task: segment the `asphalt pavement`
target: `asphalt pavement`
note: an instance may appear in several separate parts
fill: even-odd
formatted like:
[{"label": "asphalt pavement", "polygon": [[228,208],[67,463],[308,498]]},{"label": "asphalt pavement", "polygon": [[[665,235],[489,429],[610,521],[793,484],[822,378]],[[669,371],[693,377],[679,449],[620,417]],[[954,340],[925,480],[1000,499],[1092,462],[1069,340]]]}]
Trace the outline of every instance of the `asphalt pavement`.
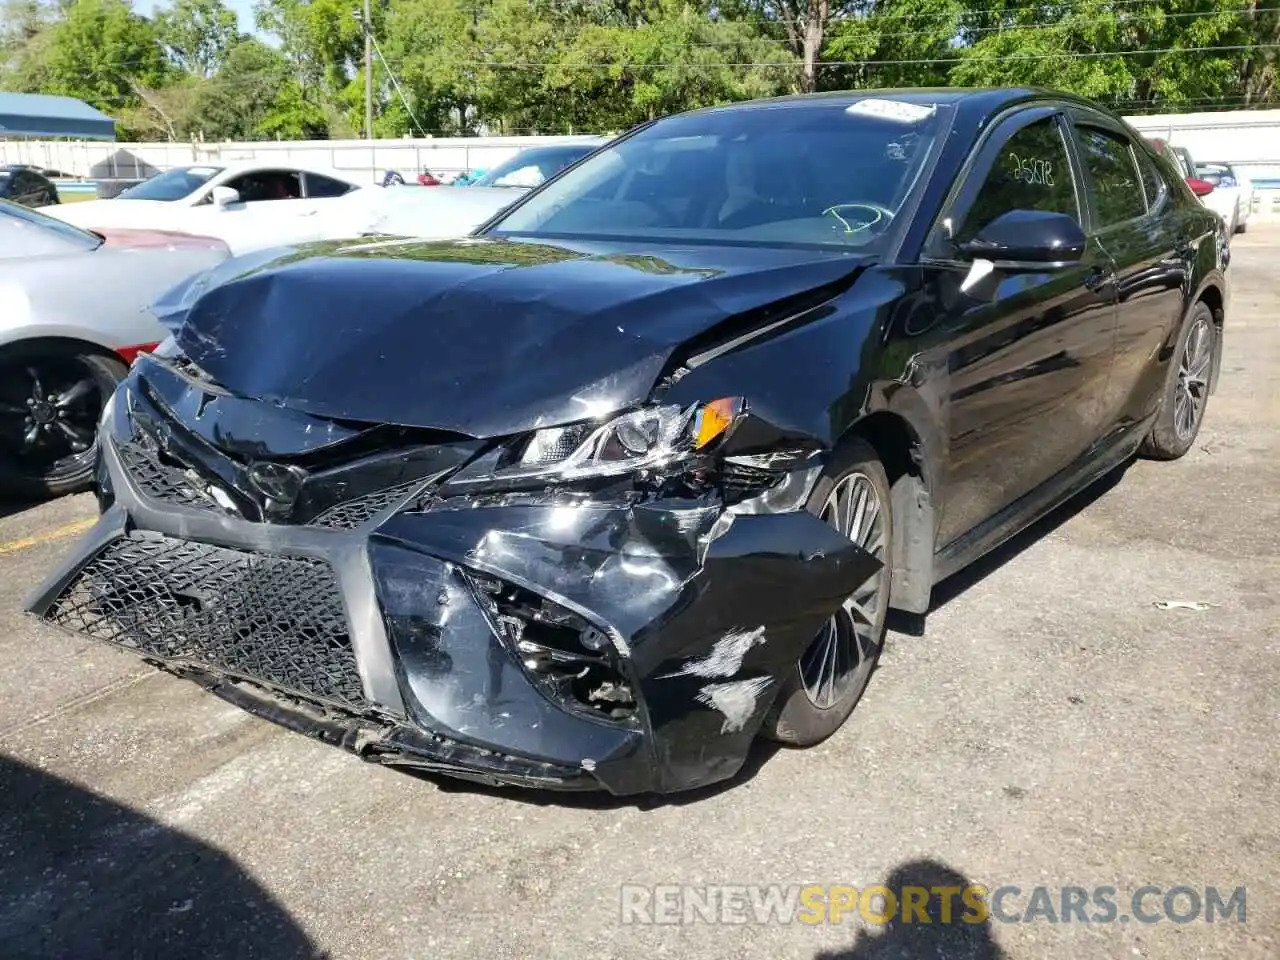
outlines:
[{"label": "asphalt pavement", "polygon": [[[57,633],[21,615],[20,602],[94,513],[87,495],[27,508],[0,505],[0,957],[524,958],[929,958],[1272,958],[1280,956],[1280,444],[1280,227],[1258,223],[1235,241],[1222,382],[1194,451],[1177,463],[1138,462],[1074,502],[973,570],[942,586],[920,637],[895,632],[862,706],[837,736],[811,751],[761,749],[741,778],[723,788],[669,801],[626,802],[484,789],[377,768],[242,713],[186,683],[154,672],[126,654]],[[776,922],[742,907],[743,897],[790,896],[803,884],[833,885],[821,895],[849,905],[869,886],[1018,888],[985,923],[866,923],[861,907],[843,911],[840,923]],[[1245,891],[1231,916],[1176,922],[1161,912],[1165,892]],[[1116,914],[1062,910],[1064,888],[1083,888],[1093,904],[1099,888],[1115,887]],[[1175,894],[1172,913],[1187,919],[1190,893]],[[1132,915],[1133,894],[1144,888],[1146,914]]]}]

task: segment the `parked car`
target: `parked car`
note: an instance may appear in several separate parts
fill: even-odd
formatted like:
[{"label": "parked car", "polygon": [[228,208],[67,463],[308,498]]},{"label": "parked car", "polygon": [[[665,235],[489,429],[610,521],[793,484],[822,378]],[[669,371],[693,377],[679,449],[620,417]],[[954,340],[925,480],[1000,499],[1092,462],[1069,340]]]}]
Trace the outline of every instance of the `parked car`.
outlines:
[{"label": "parked car", "polygon": [[1254,192],[1251,180],[1237,168],[1228,163],[1213,162],[1197,164],[1196,176],[1214,186],[1214,193],[1223,197],[1222,206],[1231,211],[1231,217],[1227,220],[1229,224],[1234,224],[1234,233],[1242,233],[1246,231],[1254,200]]},{"label": "parked car", "polygon": [[489,782],[625,793],[683,791],[735,775],[756,735],[806,747],[836,732],[861,698],[883,644],[888,607],[926,613],[932,587],[1137,453],[1173,460],[1191,449],[1216,380],[1228,297],[1222,224],[1126,123],[1084,99],[1028,90],[829,93],[710,108],[645,124],[517,200],[465,240],[332,242],[234,260],[188,282],[156,306],[175,336],[138,361],[102,422],[101,521],[29,601],[28,610],[65,629],[125,646],[241,706],[374,760]]},{"label": "parked car", "polygon": [[121,229],[96,235],[16,204],[0,201],[0,376],[0,497],[33,497],[60,494],[89,487],[95,454],[94,430],[103,404],[138,353],[155,346],[166,330],[144,309],[153,299],[183,279],[229,257],[227,246],[214,238]]},{"label": "parked car", "polygon": [[195,165],[171,168],[121,192],[116,198],[71,204],[44,212],[85,229],[120,227],[168,230],[219,237],[237,254],[289,242],[307,234],[306,221],[341,197],[362,187],[356,180],[340,172],[301,165],[258,161],[223,165]]},{"label": "parked car", "polygon": [[1150,141],[1156,151],[1172,161],[1191,189],[1205,207],[1217,213],[1226,225],[1228,237],[1240,231],[1239,220],[1240,212],[1239,192],[1232,186],[1227,189],[1220,189],[1216,179],[1206,179],[1200,175],[1200,168],[1187,148],[1171,145],[1163,139],[1155,138]]},{"label": "parked car", "polygon": [[539,185],[563,169],[581,160],[609,140],[602,137],[588,141],[530,148],[524,150],[465,185],[480,187],[517,187],[528,189]]},{"label": "parked car", "polygon": [[464,237],[519,198],[521,191],[492,188],[463,189],[447,186],[425,190],[418,186],[392,183],[384,188],[358,191],[325,208],[315,216],[299,222],[294,235],[288,238],[278,237],[278,243],[294,246],[308,242],[390,235],[423,239],[447,239]]},{"label": "parked car", "polygon": [[47,177],[38,170],[24,165],[0,165],[0,200],[5,200],[32,208],[60,203],[56,187]]}]

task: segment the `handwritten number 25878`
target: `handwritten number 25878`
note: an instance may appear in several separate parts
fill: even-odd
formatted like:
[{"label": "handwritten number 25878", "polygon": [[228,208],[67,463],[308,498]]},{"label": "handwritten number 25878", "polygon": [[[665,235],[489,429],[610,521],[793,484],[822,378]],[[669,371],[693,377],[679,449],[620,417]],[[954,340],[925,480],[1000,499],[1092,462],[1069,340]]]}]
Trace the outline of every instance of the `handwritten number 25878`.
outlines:
[{"label": "handwritten number 25878", "polygon": [[1020,157],[1015,153],[1010,153],[1009,157],[1012,165],[1014,179],[1030,185],[1054,186],[1053,174],[1051,161]]}]

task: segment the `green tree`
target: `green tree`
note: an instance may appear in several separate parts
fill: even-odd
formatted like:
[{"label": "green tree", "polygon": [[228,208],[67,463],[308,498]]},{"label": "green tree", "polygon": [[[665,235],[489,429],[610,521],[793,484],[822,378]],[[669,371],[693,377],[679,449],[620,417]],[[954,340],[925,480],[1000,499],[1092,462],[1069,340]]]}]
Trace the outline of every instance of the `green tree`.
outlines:
[{"label": "green tree", "polygon": [[[66,9],[61,19],[48,29],[39,66],[41,92],[78,97],[111,115],[141,104],[140,89],[159,89],[170,77],[170,69],[152,22],[135,14],[127,0],[75,0]],[[127,120],[117,133],[130,136]]]},{"label": "green tree", "polygon": [[207,79],[215,73],[229,50],[240,38],[236,14],[219,0],[174,0],[171,6],[158,14],[156,20],[158,37],[176,66],[191,74]]},{"label": "green tree", "polygon": [[324,110],[303,96],[286,58],[257,39],[245,38],[227,50],[217,73],[208,81],[200,84],[189,117],[191,136],[206,140],[313,139],[327,136],[327,124]]}]

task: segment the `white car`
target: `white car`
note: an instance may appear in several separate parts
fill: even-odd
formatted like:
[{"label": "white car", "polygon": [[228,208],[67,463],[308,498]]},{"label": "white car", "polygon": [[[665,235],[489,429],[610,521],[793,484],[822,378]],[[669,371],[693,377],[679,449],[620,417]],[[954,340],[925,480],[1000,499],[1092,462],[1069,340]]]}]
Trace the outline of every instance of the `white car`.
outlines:
[{"label": "white car", "polygon": [[365,187],[351,176],[337,171],[303,165],[257,161],[227,164],[199,164],[168,169],[128,189],[115,198],[39,208],[46,214],[86,229],[144,229],[173,231],[220,238],[237,254],[261,248],[297,242],[316,232],[309,221],[345,196]]},{"label": "white car", "polygon": [[522,188],[502,188],[399,185],[353,193],[327,208],[312,221],[313,231],[297,240],[336,240],[372,235],[390,235],[423,239],[449,239],[465,236],[526,193]]},{"label": "white car", "polygon": [[[1215,190],[1205,198],[1206,205],[1210,205],[1224,217],[1224,221],[1233,226],[1233,233],[1245,233],[1253,202],[1253,186],[1251,180],[1237,168],[1228,163],[1214,162],[1204,162],[1196,165],[1196,176],[1214,185]],[[1216,203],[1209,204],[1216,197]]]}]

